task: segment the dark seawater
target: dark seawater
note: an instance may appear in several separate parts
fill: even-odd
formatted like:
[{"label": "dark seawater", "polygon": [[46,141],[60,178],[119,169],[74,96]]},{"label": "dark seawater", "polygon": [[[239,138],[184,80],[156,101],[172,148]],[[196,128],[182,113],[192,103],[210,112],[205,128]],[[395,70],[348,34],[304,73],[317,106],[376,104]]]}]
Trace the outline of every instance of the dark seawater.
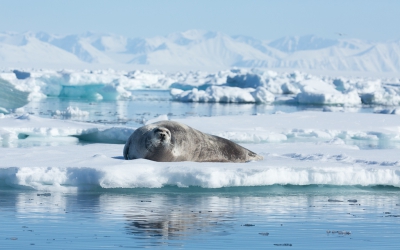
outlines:
[{"label": "dark seawater", "polygon": [[0,190],[0,249],[104,249],[133,248],[210,249],[341,249],[398,249],[400,234],[400,189],[388,187],[342,187],[320,186],[276,186],[265,187],[229,188],[214,189],[166,187],[158,189],[118,189],[71,193],[44,192],[20,190]]}]

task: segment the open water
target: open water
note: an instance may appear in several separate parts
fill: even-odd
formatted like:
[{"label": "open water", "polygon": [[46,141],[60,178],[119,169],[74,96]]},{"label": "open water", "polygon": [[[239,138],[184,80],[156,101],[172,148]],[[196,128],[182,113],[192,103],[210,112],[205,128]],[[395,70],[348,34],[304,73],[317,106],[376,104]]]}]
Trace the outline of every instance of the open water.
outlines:
[{"label": "open water", "polygon": [[65,193],[41,193],[36,191],[6,190],[0,191],[0,242],[0,249],[110,249],[133,248],[210,249],[393,249],[398,249],[400,234],[398,230],[400,223],[400,203],[399,190],[387,187],[364,188],[356,187],[288,186],[270,186],[272,187],[211,189],[166,187],[159,189],[103,190],[73,194]]},{"label": "open water", "polygon": [[[308,110],[311,111],[326,111],[326,107],[322,106],[304,105],[280,105],[258,104],[217,103],[188,103],[172,101],[168,90],[137,90],[132,92],[134,97],[132,100],[110,101],[91,102],[85,99],[76,99],[51,97],[30,103],[25,106],[25,111],[43,117],[52,117],[54,111],[58,110],[63,111],[69,106],[76,107],[84,111],[89,111],[90,115],[86,117],[73,117],[72,120],[77,120],[104,123],[121,123],[140,122],[148,120],[158,116],[167,114],[170,117],[207,116],[242,115],[267,114],[282,112],[288,113]],[[375,108],[370,106],[352,107],[338,107],[328,107],[331,109],[335,109],[339,111],[360,112],[373,112]]]}]

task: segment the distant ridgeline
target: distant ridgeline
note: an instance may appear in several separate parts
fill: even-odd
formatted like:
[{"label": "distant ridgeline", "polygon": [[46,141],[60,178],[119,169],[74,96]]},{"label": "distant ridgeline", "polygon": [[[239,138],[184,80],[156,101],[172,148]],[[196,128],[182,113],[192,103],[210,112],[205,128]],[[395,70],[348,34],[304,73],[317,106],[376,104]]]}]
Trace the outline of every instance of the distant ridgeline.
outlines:
[{"label": "distant ridgeline", "polygon": [[380,42],[371,42],[355,39],[326,39],[310,35],[297,37],[286,37],[271,41],[265,41],[243,36],[229,36],[223,33],[194,30],[183,32],[173,33],[164,37],[144,38],[127,38],[122,36],[110,34],[90,33],[61,36],[41,32],[13,33],[8,32],[0,33],[0,67],[18,67],[22,65],[32,67],[40,65],[52,65],[57,68],[72,65],[83,68],[89,65],[107,65],[111,68],[125,66],[145,65],[152,69],[158,69],[166,66],[177,69],[184,67],[228,68],[232,67],[285,68],[284,69],[377,72],[400,72],[400,41]]}]

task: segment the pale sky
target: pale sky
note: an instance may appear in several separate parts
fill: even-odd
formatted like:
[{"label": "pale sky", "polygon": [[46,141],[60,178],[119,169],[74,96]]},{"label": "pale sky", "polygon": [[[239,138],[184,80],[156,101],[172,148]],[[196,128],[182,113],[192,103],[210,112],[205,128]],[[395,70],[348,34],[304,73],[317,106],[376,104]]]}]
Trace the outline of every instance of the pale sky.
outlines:
[{"label": "pale sky", "polygon": [[338,33],[343,33],[349,38],[356,38],[377,41],[400,39],[400,0],[251,0],[145,0],[139,1],[129,0],[0,0],[0,32],[9,31],[19,32],[32,31],[41,31],[58,34],[78,34],[88,31],[110,33],[131,37],[150,37],[193,29],[217,31],[231,35],[244,35],[265,40],[271,40],[286,36],[312,34],[327,38],[339,38]]}]

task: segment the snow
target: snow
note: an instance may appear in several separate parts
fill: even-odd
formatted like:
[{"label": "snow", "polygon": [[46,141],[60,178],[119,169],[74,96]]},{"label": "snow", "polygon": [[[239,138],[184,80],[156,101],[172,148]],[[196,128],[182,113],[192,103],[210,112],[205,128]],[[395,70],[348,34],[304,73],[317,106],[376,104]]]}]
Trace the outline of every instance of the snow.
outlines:
[{"label": "snow", "polygon": [[[0,148],[2,156],[0,164],[0,185],[16,188],[29,188],[46,191],[74,191],[93,188],[137,188],[141,187],[158,188],[168,185],[176,185],[180,187],[197,186],[205,188],[213,188],[237,186],[259,186],[279,184],[304,185],[314,184],[325,185],[387,185],[400,187],[400,163],[398,147],[383,149],[364,149],[356,142],[377,143],[390,142],[394,145],[400,141],[400,116],[383,114],[311,112],[296,112],[298,113],[249,116],[195,117],[175,120],[205,132],[230,139],[263,156],[265,160],[241,164],[233,163],[206,163],[184,162],[160,163],[142,159],[129,161],[123,160],[122,153],[124,141],[134,132],[134,128],[40,118],[32,115],[3,115],[0,121],[0,137],[4,148]],[[33,137],[45,141],[54,141],[71,138],[76,140],[63,145],[17,148],[12,145],[17,140],[28,140]],[[86,138],[90,144],[78,144],[76,138]],[[155,119],[167,119],[165,115]]]},{"label": "snow", "polygon": [[256,103],[265,103],[274,104],[278,103],[352,106],[371,105],[395,106],[400,105],[400,80],[396,78],[343,77],[318,76],[296,71],[287,73],[258,69],[239,69],[223,70],[211,73],[200,71],[195,71],[168,73],[160,71],[138,70],[132,71],[110,70],[34,70],[36,69],[22,70],[9,69],[0,71],[0,88],[15,89],[13,99],[9,93],[0,101],[1,113],[7,113],[9,109],[14,109],[24,105],[28,101],[49,97],[77,98],[92,101],[109,101],[135,99],[131,91],[141,89],[169,89],[173,100],[184,102]]}]

